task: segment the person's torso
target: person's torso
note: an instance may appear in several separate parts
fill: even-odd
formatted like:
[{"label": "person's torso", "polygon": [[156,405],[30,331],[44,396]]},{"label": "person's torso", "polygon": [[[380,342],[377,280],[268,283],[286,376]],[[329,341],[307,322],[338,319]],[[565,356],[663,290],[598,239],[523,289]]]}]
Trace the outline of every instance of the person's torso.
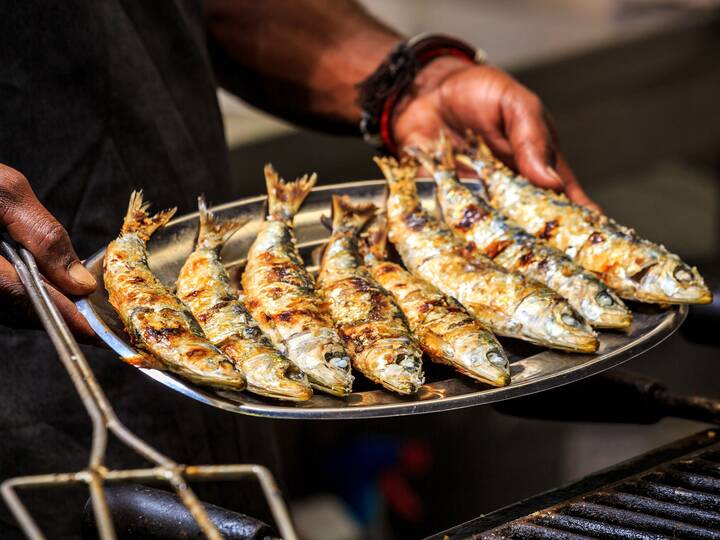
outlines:
[{"label": "person's torso", "polygon": [[198,194],[204,192],[212,201],[221,202],[229,176],[226,149],[202,24],[202,8],[199,1],[69,0],[50,2],[29,1],[4,3],[0,34],[0,161],[25,173],[42,202],[67,227],[80,255],[86,257],[116,235],[132,188],[142,188],[156,207],[178,205],[181,212],[193,209]]}]

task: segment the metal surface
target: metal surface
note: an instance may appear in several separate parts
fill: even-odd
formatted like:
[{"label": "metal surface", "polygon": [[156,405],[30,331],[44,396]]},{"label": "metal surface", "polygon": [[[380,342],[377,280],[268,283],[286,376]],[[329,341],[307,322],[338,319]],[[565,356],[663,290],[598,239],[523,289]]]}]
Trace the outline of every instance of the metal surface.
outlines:
[{"label": "metal surface", "polygon": [[514,504],[433,536],[431,540],[541,538],[612,538],[645,539],[680,538],[720,539],[720,445],[716,430],[707,430],[598,473],[572,484]]},{"label": "metal surface", "polygon": [[[544,350],[513,340],[503,340],[511,362],[512,384],[504,388],[490,389],[456,374],[452,370],[426,362],[427,382],[415,397],[402,397],[380,389],[357,375],[354,393],[344,400],[318,393],[307,403],[289,404],[243,393],[200,388],[169,373],[148,369],[141,370],[159,382],[194,399],[232,412],[268,417],[329,419],[383,417],[427,413],[486,404],[526,395],[567,384],[614,367],[646,351],[666,338],[678,328],[687,314],[687,307],[662,308],[646,305],[633,305],[635,320],[628,332],[601,332],[599,353],[589,355],[573,354]],[[321,214],[329,214],[330,195],[338,193],[350,195],[355,201],[372,201],[382,206],[386,182],[372,180],[315,188],[296,218],[296,231],[303,256],[309,265],[311,251],[326,240],[328,232],[320,223]],[[164,283],[172,286],[183,263],[192,250],[197,230],[197,213],[174,219],[149,242],[149,261],[153,270]],[[109,303],[104,289],[100,287],[93,295],[78,302],[78,308],[104,342],[122,357],[128,358],[135,355],[119,320]],[[229,268],[239,268],[260,227],[265,197],[256,197],[218,206],[213,210],[221,217],[247,216],[257,218],[236,234],[224,248],[222,256]],[[429,180],[418,180],[418,190],[427,209],[434,208],[433,183]],[[103,250],[86,260],[86,265],[101,284]]]},{"label": "metal surface", "polygon": [[[192,466],[181,465],[157,451],[126,428],[118,418],[94,376],[82,352],[48,293],[32,255],[25,249],[16,250],[3,240],[0,245],[3,253],[13,265],[33,305],[76,389],[92,421],[92,440],[88,468],[78,472],[19,477],[5,480],[0,488],[3,498],[28,538],[36,540],[45,537],[18,496],[16,489],[64,486],[83,483],[88,486],[99,535],[104,540],[116,539],[103,487],[105,483],[131,480],[140,481],[164,481],[170,484],[189,511],[206,537],[219,540],[221,536],[194,493],[188,485],[186,480],[220,480],[252,475],[258,479],[282,536],[287,539],[297,539],[285,504],[270,472],[260,465],[214,465]],[[123,443],[155,466],[147,469],[123,470],[109,470],[104,463],[109,431]]]}]

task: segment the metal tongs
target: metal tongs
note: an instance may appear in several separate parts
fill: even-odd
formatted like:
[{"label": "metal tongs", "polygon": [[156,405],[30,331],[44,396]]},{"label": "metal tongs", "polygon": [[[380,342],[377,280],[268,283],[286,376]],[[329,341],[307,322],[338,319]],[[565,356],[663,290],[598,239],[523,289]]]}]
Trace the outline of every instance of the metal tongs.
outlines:
[{"label": "metal tongs", "polygon": [[[297,539],[287,508],[271,473],[262,465],[252,464],[187,466],[179,464],[157,451],[126,428],[115,414],[78,344],[49,295],[32,254],[22,247],[17,250],[6,241],[0,241],[2,252],[13,265],[33,305],[77,391],[92,421],[92,441],[88,467],[77,472],[18,477],[4,481],[0,488],[3,497],[27,537],[34,540],[46,538],[16,493],[16,488],[35,488],[87,484],[99,535],[102,540],[114,540],[116,536],[103,484],[127,481],[164,481],[170,484],[205,536],[214,540],[223,538],[187,482],[189,480],[222,480],[251,475],[257,477],[281,535],[286,540]],[[153,464],[151,468],[120,470],[110,469],[104,464],[109,430],[123,443]]]}]

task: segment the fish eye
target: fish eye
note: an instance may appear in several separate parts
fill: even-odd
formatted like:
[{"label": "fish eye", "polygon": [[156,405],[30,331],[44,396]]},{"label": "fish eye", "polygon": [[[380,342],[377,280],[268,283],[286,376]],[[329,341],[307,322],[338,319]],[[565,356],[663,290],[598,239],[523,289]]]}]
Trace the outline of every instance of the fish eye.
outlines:
[{"label": "fish eye", "polygon": [[496,349],[492,349],[494,350],[489,351],[486,355],[487,360],[492,364],[503,367],[507,365],[508,362],[506,358],[502,355],[500,351]]},{"label": "fish eye", "polygon": [[688,282],[692,280],[692,272],[687,266],[683,265],[679,265],[674,269],[673,275],[677,281],[682,282]]},{"label": "fish eye", "polygon": [[402,367],[407,370],[415,370],[417,367],[417,363],[416,358],[412,356],[407,354],[402,354],[397,356],[398,364]]},{"label": "fish eye", "polygon": [[567,313],[563,313],[561,317],[562,322],[568,326],[573,327],[580,327],[581,325],[580,321],[572,314]]},{"label": "fish eye", "polygon": [[613,305],[614,301],[612,297],[609,293],[605,291],[600,291],[596,296],[597,301],[601,306],[606,307]]},{"label": "fish eye", "polygon": [[348,369],[350,362],[350,358],[347,356],[335,356],[339,353],[326,352],[324,356],[326,361],[334,367],[342,369]]}]

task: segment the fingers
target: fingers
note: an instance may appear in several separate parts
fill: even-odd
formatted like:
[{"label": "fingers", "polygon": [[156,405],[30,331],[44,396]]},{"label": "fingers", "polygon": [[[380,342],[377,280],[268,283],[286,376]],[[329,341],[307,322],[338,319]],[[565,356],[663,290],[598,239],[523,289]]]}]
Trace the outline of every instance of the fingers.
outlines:
[{"label": "fingers", "polygon": [[542,187],[560,191],[564,189],[563,180],[556,170],[556,150],[551,131],[546,121],[543,106],[538,97],[522,87],[514,87],[503,99],[501,104],[506,134],[512,148],[516,167],[521,174],[537,185]]},{"label": "fingers", "polygon": [[96,285],[94,278],[81,264],[71,244],[68,234],[62,226],[42,205],[33,192],[27,180],[19,171],[0,164],[0,224],[10,236],[33,254],[43,275],[53,284],[65,293],[79,295],[87,294],[93,291]]},{"label": "fingers", "polygon": [[591,200],[583,190],[563,154],[559,151],[557,158],[557,169],[564,182],[566,195],[573,201],[596,211],[601,212],[601,207]]},{"label": "fingers", "polygon": [[[40,325],[31,301],[26,292],[12,264],[0,256],[0,322],[13,327],[39,327]],[[85,319],[70,300],[50,285],[46,284],[50,297],[58,308],[73,334],[80,340],[84,342],[94,342],[96,338],[93,331]]]}]

